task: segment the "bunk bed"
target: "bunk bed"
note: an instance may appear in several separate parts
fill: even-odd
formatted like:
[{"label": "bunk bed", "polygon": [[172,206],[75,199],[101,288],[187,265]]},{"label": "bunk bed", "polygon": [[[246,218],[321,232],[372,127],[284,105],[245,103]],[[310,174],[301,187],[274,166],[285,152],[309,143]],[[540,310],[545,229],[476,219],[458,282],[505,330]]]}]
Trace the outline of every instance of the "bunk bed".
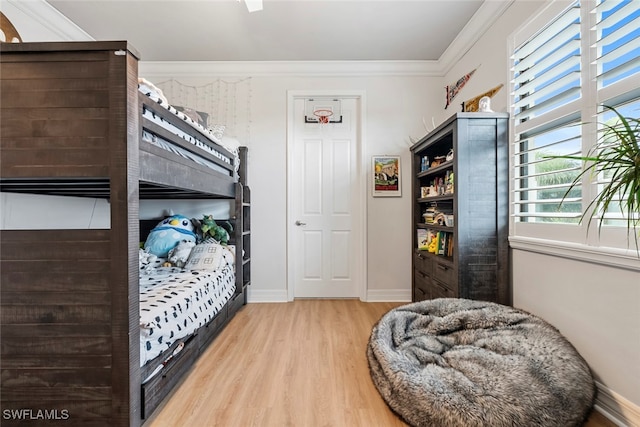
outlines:
[{"label": "bunk bed", "polygon": [[[2,379],[0,394],[4,426],[27,425],[139,426],[147,419],[227,323],[245,303],[250,278],[249,189],[246,180],[247,148],[227,149],[213,133],[191,121],[168,105],[139,90],[138,52],[125,41],[108,42],[63,42],[0,44],[2,59],[0,63],[0,192],[108,199],[110,227],[95,229],[4,229],[0,234],[1,347]],[[233,267],[227,273],[233,278],[226,297],[198,328],[177,340],[147,362],[141,354],[140,245],[158,219],[140,219],[140,202],[146,200],[220,199],[234,202]]]}]

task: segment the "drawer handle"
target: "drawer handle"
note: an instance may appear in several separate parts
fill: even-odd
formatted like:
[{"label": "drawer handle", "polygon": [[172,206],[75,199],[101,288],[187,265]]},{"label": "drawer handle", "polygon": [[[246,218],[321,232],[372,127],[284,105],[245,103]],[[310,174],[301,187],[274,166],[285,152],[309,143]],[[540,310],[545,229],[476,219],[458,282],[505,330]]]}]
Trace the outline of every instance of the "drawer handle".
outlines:
[{"label": "drawer handle", "polygon": [[437,267],[442,270],[447,271],[449,268],[446,266],[441,264],[437,264]]}]

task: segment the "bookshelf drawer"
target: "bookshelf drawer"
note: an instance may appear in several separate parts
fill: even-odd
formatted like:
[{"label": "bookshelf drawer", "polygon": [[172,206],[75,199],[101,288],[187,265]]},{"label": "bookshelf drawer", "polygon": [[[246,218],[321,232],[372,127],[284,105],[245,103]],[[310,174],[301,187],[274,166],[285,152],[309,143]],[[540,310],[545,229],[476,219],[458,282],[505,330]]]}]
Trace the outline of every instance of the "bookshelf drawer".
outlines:
[{"label": "bookshelf drawer", "polygon": [[429,255],[420,253],[422,252],[417,252],[415,255],[415,269],[424,273],[428,275],[432,275],[432,259]]},{"label": "bookshelf drawer", "polygon": [[417,302],[425,300],[430,299],[430,293],[427,291],[421,288],[416,286],[414,290],[414,302]]},{"label": "bookshelf drawer", "polygon": [[450,289],[455,291],[457,287],[456,271],[453,265],[440,261],[435,261],[433,268],[433,277],[446,286]]},{"label": "bookshelf drawer", "polygon": [[425,296],[421,299],[426,299],[430,298],[431,278],[427,275],[420,271],[416,270],[415,273],[415,282],[416,298],[420,294]]},{"label": "bookshelf drawer", "polygon": [[431,297],[432,299],[441,298],[453,298],[457,297],[457,293],[448,287],[436,280],[432,280]]}]

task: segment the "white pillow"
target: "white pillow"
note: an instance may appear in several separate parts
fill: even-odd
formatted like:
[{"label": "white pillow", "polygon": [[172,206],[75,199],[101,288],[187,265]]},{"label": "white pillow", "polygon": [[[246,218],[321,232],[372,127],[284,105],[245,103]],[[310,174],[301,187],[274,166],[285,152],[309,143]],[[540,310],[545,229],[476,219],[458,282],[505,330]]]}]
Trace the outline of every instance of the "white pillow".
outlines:
[{"label": "white pillow", "polygon": [[190,270],[216,270],[220,268],[223,260],[223,252],[227,250],[221,245],[217,243],[200,243],[193,248],[189,256],[189,258],[184,268]]}]

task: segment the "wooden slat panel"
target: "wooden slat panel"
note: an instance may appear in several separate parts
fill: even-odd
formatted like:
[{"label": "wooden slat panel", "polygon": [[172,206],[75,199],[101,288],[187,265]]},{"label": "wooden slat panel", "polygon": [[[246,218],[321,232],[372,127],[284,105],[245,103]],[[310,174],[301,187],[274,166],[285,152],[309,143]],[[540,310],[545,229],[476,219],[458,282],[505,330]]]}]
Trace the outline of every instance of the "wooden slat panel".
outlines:
[{"label": "wooden slat panel", "polygon": [[[88,150],[52,150],[40,151],[37,156],[31,150],[3,150],[0,165],[5,177],[102,177],[108,175],[108,165],[101,161],[108,150],[96,150],[92,152]],[[56,159],[65,159],[64,162]]]},{"label": "wooden slat panel", "polygon": [[[29,400],[39,400],[46,399],[50,401],[59,400],[65,402],[69,400],[77,401],[105,400],[110,399],[111,391],[110,387],[63,387],[59,386],[55,389],[60,393],[52,395],[47,390],[35,389],[31,387],[17,388],[12,389],[11,397],[17,402]],[[0,396],[0,401],[6,402],[6,396]]]},{"label": "wooden slat panel", "polygon": [[110,305],[110,296],[109,292],[88,292],[84,290],[74,291],[51,291],[47,290],[38,292],[2,292],[2,299],[0,302],[1,305],[10,305],[14,306],[21,305],[43,305],[47,304],[54,305],[83,305],[101,303],[99,304]]},{"label": "wooden slat panel", "polygon": [[[5,337],[3,327],[3,336],[0,346],[3,354],[44,356],[48,360],[50,355],[54,354],[59,355],[67,355],[82,352],[94,354],[109,354],[111,350],[111,341],[110,336],[90,335],[92,330],[92,325],[86,323],[85,328],[84,336],[67,336],[64,331],[65,327],[58,328],[61,332],[55,331],[58,335],[44,336],[30,336],[27,341],[23,337]],[[12,328],[5,328],[9,330]]]},{"label": "wooden slat panel", "polygon": [[[5,261],[34,259],[37,260],[48,260],[73,261],[77,260],[81,261],[94,260],[100,262],[104,262],[109,245],[107,242],[86,241],[79,240],[75,241],[67,241],[57,240],[48,241],[44,239],[36,241],[29,241],[19,244],[15,241],[14,246],[8,246],[12,250],[3,251],[2,255]],[[3,235],[10,231],[3,231]],[[72,230],[64,230],[63,233]]]},{"label": "wooden slat panel", "polygon": [[[13,399],[11,392],[14,387],[54,387],[59,385],[69,387],[87,387],[98,386],[102,387],[109,386],[111,382],[111,368],[83,368],[67,369],[45,368],[36,368],[34,369],[1,369],[1,375],[3,390],[2,397],[8,401]],[[58,394],[53,390],[49,390],[53,393]]]},{"label": "wooden slat panel", "polygon": [[[9,261],[3,260],[0,264],[0,276],[2,299],[4,301],[6,292],[38,292],[49,291],[92,292],[108,290],[109,284],[107,274],[111,266],[107,261],[86,263],[61,263],[57,260]],[[4,246],[3,239],[3,257],[8,246]],[[1,234],[11,233],[5,230]]]},{"label": "wooden slat panel", "polygon": [[[169,186],[204,192],[230,198],[235,197],[235,183],[232,177],[218,173],[204,166],[200,166],[167,151],[147,143],[141,143],[140,160],[140,180],[155,183],[162,183]],[[212,175],[216,175],[220,177],[212,181]]]},{"label": "wooden slat panel", "polygon": [[[49,358],[49,363],[59,369],[78,368],[90,368],[94,367],[103,368],[108,368],[111,364],[111,355],[90,355],[72,354],[70,355],[51,355]],[[40,368],[42,365],[42,358],[39,356],[23,355],[17,356],[5,356],[2,360],[2,369],[19,369]],[[42,390],[41,393],[46,393],[46,390]],[[0,393],[0,398],[4,397]]]},{"label": "wooden slat panel", "polygon": [[[104,112],[109,105],[110,96],[105,78],[108,74],[107,60],[109,56],[104,52],[88,54],[80,61],[81,53],[75,53],[70,57],[64,54],[50,53],[35,56],[4,53],[0,71],[3,77],[0,89],[0,105],[2,109],[0,132],[2,155],[0,165],[4,177],[45,177],[106,176],[108,172],[108,146],[105,142],[108,137],[108,117]],[[47,145],[37,139],[46,138],[47,142],[58,137],[64,137],[53,144]],[[85,139],[85,145],[81,145],[74,138]],[[86,145],[86,141],[93,145],[94,149]],[[98,137],[98,143],[92,140]],[[19,142],[15,138],[22,138]]]},{"label": "wooden slat panel", "polygon": [[97,323],[89,325],[73,325],[42,324],[4,325],[0,325],[2,339],[8,339],[30,337],[46,337],[59,336],[74,337],[95,336],[99,337],[110,336],[110,329],[108,325],[103,323]]},{"label": "wooden slat panel", "polygon": [[[108,87],[104,79],[98,79],[93,76],[90,78],[65,78],[64,76],[54,79],[49,78],[47,76],[37,79],[30,79],[27,89],[31,91],[45,91],[52,92],[65,90],[84,91],[100,91],[106,93]],[[25,90],[25,83],[23,79],[13,79],[3,78],[0,82],[0,88],[4,91],[11,91],[16,92]]]},{"label": "wooden slat panel", "polygon": [[61,55],[52,54],[47,56],[43,55],[38,55],[30,60],[12,62],[11,54],[7,53],[3,55],[3,60],[0,68],[3,80],[27,80],[31,81],[40,79],[44,80],[57,78],[66,80],[73,79],[106,79],[109,70],[105,66],[105,59],[108,59],[103,52],[92,57],[88,57],[81,61],[72,60],[74,58],[67,57],[63,61]]},{"label": "wooden slat panel", "polygon": [[48,92],[32,91],[19,91],[3,90],[0,100],[2,103],[2,109],[11,109],[48,108],[62,107],[85,108],[105,108],[108,104],[109,95],[108,91],[98,90],[85,90]]},{"label": "wooden slat panel", "polygon": [[[1,368],[2,391],[0,395],[3,410],[27,408],[41,410],[66,409],[69,420],[51,420],[58,423],[85,420],[91,425],[95,421],[110,425],[112,400],[111,378],[112,374],[111,299],[112,290],[108,274],[111,269],[109,258],[111,230],[3,230],[0,236],[3,252],[0,275],[0,326],[2,363]],[[20,425],[20,420],[3,417],[2,425]],[[41,419],[36,419],[37,425],[48,425]],[[78,387],[85,397],[78,398]]]},{"label": "wooden slat panel", "polygon": [[[108,124],[106,120],[95,118],[73,117],[57,119],[51,118],[29,118],[24,116],[19,119],[10,119],[6,117],[2,120],[2,136],[12,143],[12,138],[22,137],[23,144],[28,144],[30,139],[63,137],[69,141],[79,140],[89,138],[105,139],[108,135]],[[19,147],[14,143],[8,146],[3,142],[2,146],[5,150],[9,148],[20,148],[25,147],[22,145]],[[94,144],[94,149],[100,148],[106,151],[106,147],[99,147],[98,144]],[[35,156],[40,153],[32,153],[36,161]],[[84,146],[81,148],[93,148],[90,146],[88,147]],[[67,114],[72,111],[66,110]],[[58,147],[57,148],[68,148],[70,147]],[[41,147],[42,149],[50,147]],[[62,143],[57,141],[59,145]]]},{"label": "wooden slat panel", "polygon": [[1,319],[3,324],[46,323],[70,323],[91,324],[101,322],[111,322],[110,309],[109,305],[104,304],[69,306],[52,305],[22,306],[7,305],[3,302]]}]

